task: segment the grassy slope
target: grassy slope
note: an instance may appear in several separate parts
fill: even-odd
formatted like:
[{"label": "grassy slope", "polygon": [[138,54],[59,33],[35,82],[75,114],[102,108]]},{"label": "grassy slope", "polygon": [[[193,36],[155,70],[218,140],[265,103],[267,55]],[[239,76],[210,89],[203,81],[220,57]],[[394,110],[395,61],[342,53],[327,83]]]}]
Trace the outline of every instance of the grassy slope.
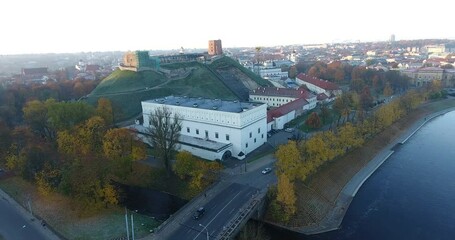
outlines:
[{"label": "grassy slope", "polygon": [[132,71],[126,71],[116,70],[102,81],[93,91],[91,94],[96,95],[100,95],[108,93],[115,93],[128,91],[132,91],[142,89],[146,87],[153,87],[161,83],[165,82],[165,78],[162,74],[152,71],[145,71],[136,73]]},{"label": "grassy slope", "polygon": [[[102,81],[90,95],[87,100],[90,104],[96,104],[98,98],[102,96],[111,100],[114,107],[116,121],[126,120],[134,117],[141,113],[141,101],[172,95],[183,95],[200,97],[226,99],[227,100],[235,100],[236,96],[227,88],[210,72],[201,66],[201,63],[195,62],[189,63],[164,64],[162,68],[173,69],[188,67],[195,67],[196,69],[187,77],[183,79],[169,81],[157,88],[152,88],[166,81],[164,76],[158,73],[150,71],[136,73],[129,71],[116,71]],[[152,89],[145,89],[146,87]]]},{"label": "grassy slope", "polygon": [[241,65],[236,61],[229,57],[222,57],[222,58],[215,60],[210,66],[215,69],[221,68],[219,69],[233,67],[237,68],[250,78],[260,85],[263,86],[272,86],[267,80],[263,79]]}]

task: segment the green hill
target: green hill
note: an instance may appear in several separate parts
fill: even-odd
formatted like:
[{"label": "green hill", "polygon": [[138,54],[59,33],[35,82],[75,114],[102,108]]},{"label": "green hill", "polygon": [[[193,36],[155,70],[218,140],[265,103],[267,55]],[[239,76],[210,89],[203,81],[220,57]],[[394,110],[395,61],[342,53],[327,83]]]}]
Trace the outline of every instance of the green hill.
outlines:
[{"label": "green hill", "polygon": [[[113,104],[115,114],[114,117],[116,121],[121,121],[135,117],[141,113],[141,101],[172,95],[184,95],[194,97],[215,98],[229,100],[239,100],[237,96],[224,82],[220,80],[220,76],[216,72],[218,68],[227,69],[233,69],[238,72],[249,71],[228,57],[224,57],[210,64],[210,68],[198,62],[193,62],[166,64],[160,66],[164,69],[183,72],[184,74],[172,76],[152,71],[146,71],[138,72],[117,70],[103,80],[87,97],[87,101],[92,104],[96,104],[97,100],[102,97],[110,99]],[[256,76],[252,73],[253,77],[249,78],[249,74],[245,73],[248,77],[247,81],[253,81],[262,86],[268,85],[268,82]]]}]

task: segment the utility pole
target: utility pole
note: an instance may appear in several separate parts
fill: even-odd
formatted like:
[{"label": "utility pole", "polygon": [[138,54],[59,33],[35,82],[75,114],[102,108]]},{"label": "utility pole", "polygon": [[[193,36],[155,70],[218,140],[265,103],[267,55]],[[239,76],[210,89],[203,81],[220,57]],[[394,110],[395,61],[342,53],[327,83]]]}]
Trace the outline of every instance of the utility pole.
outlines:
[{"label": "utility pole", "polygon": [[32,216],[33,218],[33,214],[30,201],[30,196],[28,199],[28,206],[30,213]]},{"label": "utility pole", "polygon": [[125,206],[125,223],[127,235],[127,240],[129,240],[129,232],[128,223],[127,210]]},{"label": "utility pole", "polygon": [[134,240],[135,239],[134,234],[134,225],[133,214],[131,214],[131,226],[132,240]]}]

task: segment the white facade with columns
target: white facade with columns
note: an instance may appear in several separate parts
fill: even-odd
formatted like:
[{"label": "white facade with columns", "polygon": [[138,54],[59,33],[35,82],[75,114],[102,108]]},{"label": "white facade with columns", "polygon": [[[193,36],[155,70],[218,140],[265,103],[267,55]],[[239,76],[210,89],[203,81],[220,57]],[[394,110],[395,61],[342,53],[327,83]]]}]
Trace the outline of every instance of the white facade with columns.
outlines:
[{"label": "white facade with columns", "polygon": [[230,152],[235,157],[241,159],[267,141],[267,105],[262,103],[250,103],[234,101],[224,101],[216,99],[210,99],[179,97],[169,96],[169,97],[145,101],[142,102],[142,106],[144,123],[144,127],[149,127],[150,117],[157,108],[166,107],[174,114],[174,113],[181,117],[182,121],[182,125],[180,143],[181,150],[186,150],[191,152],[195,155],[211,160],[220,159]]}]

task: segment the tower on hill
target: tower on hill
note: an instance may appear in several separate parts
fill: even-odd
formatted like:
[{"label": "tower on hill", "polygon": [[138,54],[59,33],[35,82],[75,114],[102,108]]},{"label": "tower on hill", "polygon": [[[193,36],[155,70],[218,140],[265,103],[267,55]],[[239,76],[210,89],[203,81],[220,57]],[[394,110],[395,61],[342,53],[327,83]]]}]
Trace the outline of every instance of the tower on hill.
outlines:
[{"label": "tower on hill", "polygon": [[208,53],[210,55],[222,55],[223,53],[222,49],[222,45],[221,40],[209,40]]},{"label": "tower on hill", "polygon": [[130,51],[125,54],[123,58],[123,62],[120,67],[121,70],[129,70],[139,72],[137,71],[152,70],[158,71],[160,67],[160,59],[156,57],[150,57],[148,51],[138,51],[130,52]]}]

